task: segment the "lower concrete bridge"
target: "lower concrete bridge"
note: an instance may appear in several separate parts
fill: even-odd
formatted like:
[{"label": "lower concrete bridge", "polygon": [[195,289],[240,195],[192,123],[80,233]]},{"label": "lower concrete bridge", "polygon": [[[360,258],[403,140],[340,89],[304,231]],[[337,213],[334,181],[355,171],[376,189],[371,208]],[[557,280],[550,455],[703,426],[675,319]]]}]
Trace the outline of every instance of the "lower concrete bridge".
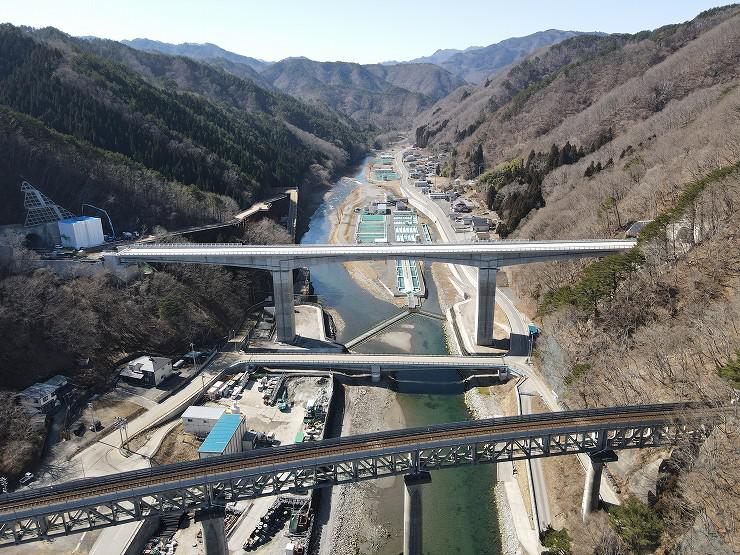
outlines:
[{"label": "lower concrete bridge", "polygon": [[106,266],[144,262],[153,263],[186,263],[220,265],[268,270],[272,273],[277,334],[278,341],[290,343],[295,339],[295,318],[293,300],[293,270],[298,267],[355,261],[411,259],[471,266],[478,269],[476,340],[479,345],[491,345],[493,341],[493,323],[497,270],[506,266],[589,257],[601,257],[631,249],[637,243],[633,240],[565,240],[561,241],[504,241],[472,243],[333,245],[274,245],[264,246],[229,243],[223,244],[175,244],[131,245],[112,253],[103,253]]},{"label": "lower concrete bridge", "polygon": [[[702,441],[714,423],[723,419],[727,409],[707,407],[703,404],[682,403],[608,408],[526,415],[382,432],[258,450],[73,481],[0,496],[0,545],[10,545],[85,531],[187,510],[207,510],[227,502],[332,486],[397,475],[418,476],[425,472],[457,467],[499,463],[513,460],[583,453],[591,454],[593,463],[584,497],[586,506],[593,507],[598,500],[597,481],[604,461],[615,460],[614,452],[623,449],[668,446],[681,440]],[[427,480],[410,478],[406,487],[418,487]],[[411,501],[418,500],[415,489]]]},{"label": "lower concrete bridge", "polygon": [[503,358],[498,356],[460,356],[432,355],[352,354],[338,353],[293,352],[287,353],[272,352],[268,353],[249,353],[244,360],[248,365],[279,369],[294,369],[317,370],[331,369],[370,372],[374,381],[379,381],[381,373],[420,370],[441,370],[484,371],[488,374],[497,374],[500,380],[505,381],[510,377],[510,371]]}]

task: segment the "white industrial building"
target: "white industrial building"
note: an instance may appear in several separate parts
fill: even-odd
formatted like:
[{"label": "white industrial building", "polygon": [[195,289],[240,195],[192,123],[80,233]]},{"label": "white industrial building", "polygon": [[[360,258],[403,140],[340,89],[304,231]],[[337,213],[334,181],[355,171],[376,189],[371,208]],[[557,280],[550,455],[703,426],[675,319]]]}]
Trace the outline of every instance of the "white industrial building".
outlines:
[{"label": "white industrial building", "polygon": [[190,406],[182,415],[183,431],[200,438],[206,437],[211,431],[219,419],[226,411],[226,407]]},{"label": "white industrial building", "polygon": [[211,431],[205,439],[198,451],[198,455],[199,459],[210,457],[236,453],[242,451],[242,438],[247,429],[246,423],[243,419],[241,414],[231,414],[227,413],[222,415],[218,420]]},{"label": "white industrial building", "polygon": [[149,386],[156,386],[171,375],[173,371],[172,363],[171,359],[163,357],[142,356],[129,362],[125,368],[120,372],[121,377],[138,385]]},{"label": "white industrial building", "polygon": [[104,243],[104,238],[101,219],[96,217],[84,216],[68,218],[59,221],[58,225],[62,246],[77,249],[82,249],[100,245]]}]

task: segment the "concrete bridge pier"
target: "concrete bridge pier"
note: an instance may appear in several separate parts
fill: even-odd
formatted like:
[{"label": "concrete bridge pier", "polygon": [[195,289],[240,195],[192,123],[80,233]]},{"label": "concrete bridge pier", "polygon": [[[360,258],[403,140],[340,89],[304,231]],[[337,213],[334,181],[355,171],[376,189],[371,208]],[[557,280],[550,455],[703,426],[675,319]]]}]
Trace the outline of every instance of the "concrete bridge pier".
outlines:
[{"label": "concrete bridge pier", "polygon": [[489,346],[493,344],[494,312],[495,308],[496,278],[498,268],[478,268],[477,301],[476,324],[476,345]]},{"label": "concrete bridge pier", "polygon": [[203,535],[202,533],[203,544],[206,555],[228,555],[228,550],[225,531],[224,520],[225,514],[223,508],[219,507],[212,507],[212,508],[197,510],[195,513],[195,522],[200,522],[202,527]]},{"label": "concrete bridge pier", "polygon": [[590,457],[590,464],[588,465],[582,502],[582,519],[586,522],[588,515],[598,510],[599,506],[599,496],[601,480],[603,469],[603,463]]},{"label": "concrete bridge pier", "polygon": [[431,476],[429,472],[421,472],[413,474],[408,474],[404,476],[404,522],[403,555],[422,555],[422,495],[421,486],[431,482]]},{"label": "concrete bridge pier", "polygon": [[294,341],[296,333],[295,324],[293,273],[292,269],[281,269],[271,271],[273,282],[273,297],[275,309],[276,332],[278,341],[286,343],[290,343]]},{"label": "concrete bridge pier", "polygon": [[371,382],[376,383],[380,382],[381,374],[381,369],[380,365],[372,365],[371,368]]},{"label": "concrete bridge pier", "polygon": [[[585,522],[590,514],[598,511],[600,499],[600,488],[604,464],[608,462],[614,462],[619,459],[613,450],[603,449],[594,453],[589,453],[589,459],[590,463],[587,469],[587,473],[584,488],[582,503],[582,518]],[[598,436],[604,436],[604,432],[599,432]]]}]

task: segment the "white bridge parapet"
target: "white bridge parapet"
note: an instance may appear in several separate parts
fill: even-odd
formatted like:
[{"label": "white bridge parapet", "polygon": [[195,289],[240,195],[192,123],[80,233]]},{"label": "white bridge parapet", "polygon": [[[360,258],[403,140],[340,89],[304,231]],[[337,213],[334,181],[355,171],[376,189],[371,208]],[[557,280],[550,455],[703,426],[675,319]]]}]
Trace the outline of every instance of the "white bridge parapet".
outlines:
[{"label": "white bridge parapet", "polygon": [[275,288],[277,339],[283,342],[292,342],[295,337],[295,322],[293,316],[293,297],[287,293],[290,271],[298,267],[366,260],[411,259],[479,267],[479,289],[476,340],[479,345],[490,345],[493,341],[493,315],[495,303],[495,276],[498,269],[505,266],[588,257],[600,257],[631,249],[637,242],[633,240],[565,240],[561,241],[500,241],[488,243],[468,243],[340,245],[272,245],[264,246],[233,244],[137,244],[124,247],[113,253],[104,253],[105,263],[186,263],[220,265],[268,270],[272,272]]}]

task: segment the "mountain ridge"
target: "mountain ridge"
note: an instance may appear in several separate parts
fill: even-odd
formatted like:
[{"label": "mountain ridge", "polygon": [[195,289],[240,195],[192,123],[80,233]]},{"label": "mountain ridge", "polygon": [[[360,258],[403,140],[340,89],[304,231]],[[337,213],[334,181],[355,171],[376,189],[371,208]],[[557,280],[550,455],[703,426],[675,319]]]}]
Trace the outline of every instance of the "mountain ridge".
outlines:
[{"label": "mountain ridge", "polygon": [[117,41],[130,47],[141,50],[160,52],[164,54],[185,56],[205,61],[219,58],[227,60],[233,63],[237,63],[246,65],[257,71],[258,71],[271,64],[271,62],[235,53],[212,43],[191,43],[187,42],[178,44],[168,43],[146,38],[137,38],[133,39]]}]

